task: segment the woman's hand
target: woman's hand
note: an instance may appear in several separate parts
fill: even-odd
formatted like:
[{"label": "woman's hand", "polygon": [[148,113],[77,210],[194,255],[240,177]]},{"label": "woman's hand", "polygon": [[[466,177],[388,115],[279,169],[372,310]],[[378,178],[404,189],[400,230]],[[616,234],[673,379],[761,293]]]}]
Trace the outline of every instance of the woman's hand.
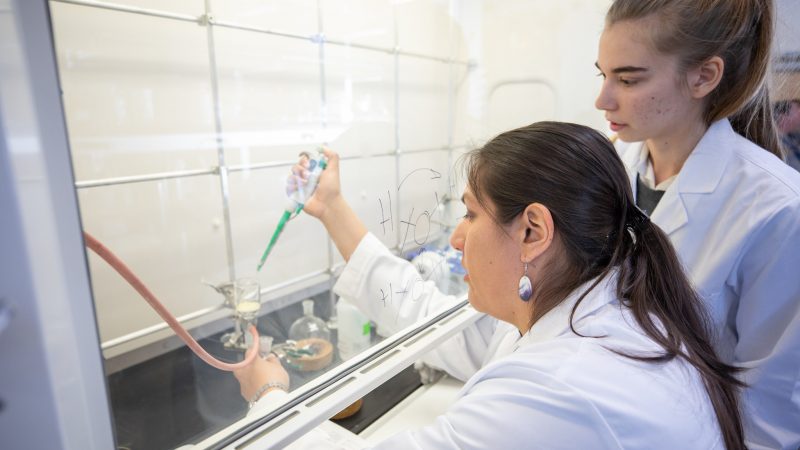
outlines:
[{"label": "woman's hand", "polygon": [[[341,194],[338,154],[324,147],[323,151],[328,160],[326,169],[321,172],[315,192],[304,204],[304,211],[320,220],[325,227],[337,248],[345,260],[349,259],[361,240],[367,233],[366,227],[361,221]],[[304,155],[292,169],[293,175],[289,177],[287,188],[292,192],[292,183],[306,183],[308,179],[309,158]]]},{"label": "woman's hand", "polygon": [[[242,396],[246,401],[250,401],[257,391],[265,384],[269,382],[277,382],[289,386],[289,376],[286,370],[284,369],[279,360],[274,354],[270,353],[266,358],[255,358],[252,364],[234,371],[233,374],[240,384],[240,392]],[[265,390],[265,393],[278,388],[276,387]]]},{"label": "woman's hand", "polygon": [[[323,221],[327,212],[341,204],[342,201],[339,172],[339,155],[328,148],[323,148],[323,152],[327,159],[327,167],[322,172],[319,178],[317,187],[312,196],[304,203],[304,211],[309,214]],[[292,167],[293,179],[289,184],[295,182],[299,182],[305,184],[308,180],[308,175],[309,159],[307,155],[301,155],[300,161]],[[291,186],[286,187],[291,190]]]}]

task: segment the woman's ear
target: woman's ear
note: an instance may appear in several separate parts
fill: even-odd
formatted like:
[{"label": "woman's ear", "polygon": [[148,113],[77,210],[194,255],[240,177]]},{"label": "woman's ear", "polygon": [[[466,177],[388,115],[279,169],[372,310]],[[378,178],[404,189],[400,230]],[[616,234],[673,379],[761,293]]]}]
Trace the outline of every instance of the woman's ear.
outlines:
[{"label": "woman's ear", "polygon": [[523,233],[521,247],[521,262],[531,262],[547,251],[552,243],[554,236],[554,225],[552,215],[547,207],[539,203],[531,203],[523,212],[521,216],[521,232]]},{"label": "woman's ear", "polygon": [[724,71],[724,61],[718,56],[713,56],[697,67],[688,71],[687,76],[687,84],[692,97],[698,99],[703,98],[713,91],[719,84],[722,78]]}]

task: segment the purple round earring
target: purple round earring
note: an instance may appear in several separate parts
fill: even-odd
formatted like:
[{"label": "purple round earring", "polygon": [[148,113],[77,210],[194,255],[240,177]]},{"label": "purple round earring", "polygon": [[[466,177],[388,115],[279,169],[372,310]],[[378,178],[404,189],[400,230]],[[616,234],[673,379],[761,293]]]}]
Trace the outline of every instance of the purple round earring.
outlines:
[{"label": "purple round earring", "polygon": [[524,264],[524,271],[523,275],[520,279],[519,283],[518,294],[521,300],[528,302],[532,296],[533,292],[532,284],[530,279],[527,274],[527,268],[528,264],[526,261]]}]

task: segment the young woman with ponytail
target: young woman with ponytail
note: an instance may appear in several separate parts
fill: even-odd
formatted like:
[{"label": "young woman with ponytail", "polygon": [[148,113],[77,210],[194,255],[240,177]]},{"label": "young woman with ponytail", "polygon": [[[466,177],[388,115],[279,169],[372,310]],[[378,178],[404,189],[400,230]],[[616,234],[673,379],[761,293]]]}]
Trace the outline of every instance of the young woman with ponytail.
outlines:
[{"label": "young woman with ponytail", "polygon": [[[559,448],[624,449],[744,449],[736,369],[722,362],[712,347],[703,305],[684,274],[668,238],[636,207],[625,169],[611,143],[600,133],[578,124],[543,122],[504,133],[466,156],[467,185],[462,198],[467,212],[451,236],[451,246],[462,251],[470,304],[487,315],[424,357],[427,364],[443,369],[466,384],[447,412],[423,429],[404,432],[378,444],[376,448],[416,449]],[[327,150],[329,164],[304,211],[320,219],[347,263],[333,291],[352,300],[382,328],[394,332],[456,301],[436,290],[432,281],[422,282],[412,264],[395,256],[365,227],[340,194],[338,155]],[[259,360],[235,373],[248,400],[264,387],[287,376],[277,360]],[[255,405],[256,411],[282,401],[287,395],[281,390],[268,391]],[[412,293],[383,303],[377,294],[391,284]],[[302,179],[304,168],[298,165],[294,170]]]},{"label": "young woman with ponytail", "polygon": [[710,312],[713,324],[712,341],[724,362],[742,368],[738,378],[748,386],[743,393],[743,415],[747,445],[753,449],[800,449],[800,210],[800,175],[781,161],[782,154],[767,87],[775,13],[773,0],[614,0],[607,14],[596,64],[605,80],[596,102],[619,138],[615,144],[628,172],[637,204],[666,233]]}]

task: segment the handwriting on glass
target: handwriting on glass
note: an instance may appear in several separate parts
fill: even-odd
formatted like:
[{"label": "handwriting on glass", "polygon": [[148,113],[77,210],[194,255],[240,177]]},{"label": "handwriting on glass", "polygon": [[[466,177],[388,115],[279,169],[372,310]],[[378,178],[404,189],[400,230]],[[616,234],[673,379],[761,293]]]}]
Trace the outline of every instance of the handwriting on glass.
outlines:
[{"label": "handwriting on glass", "polygon": [[[426,244],[431,235],[432,219],[437,212],[442,216],[439,193],[434,189],[431,198],[434,207],[422,208],[412,207],[407,217],[403,217],[395,221],[392,190],[388,190],[378,198],[378,207],[380,214],[379,222],[383,234],[395,232],[395,223],[398,227],[400,240],[399,247],[401,256],[406,248],[415,245],[420,247]],[[408,281],[399,288],[392,283],[385,287],[380,289],[378,300],[386,307],[409,296],[412,301],[419,301],[425,289],[425,282],[431,279],[434,275],[448,269],[444,257],[429,272]],[[396,190],[399,196],[402,189],[429,180],[437,180],[442,178],[441,173],[430,168],[420,168],[410,172],[403,177]],[[422,267],[417,267],[419,273],[423,272]],[[427,251],[423,248],[420,254]]]}]

